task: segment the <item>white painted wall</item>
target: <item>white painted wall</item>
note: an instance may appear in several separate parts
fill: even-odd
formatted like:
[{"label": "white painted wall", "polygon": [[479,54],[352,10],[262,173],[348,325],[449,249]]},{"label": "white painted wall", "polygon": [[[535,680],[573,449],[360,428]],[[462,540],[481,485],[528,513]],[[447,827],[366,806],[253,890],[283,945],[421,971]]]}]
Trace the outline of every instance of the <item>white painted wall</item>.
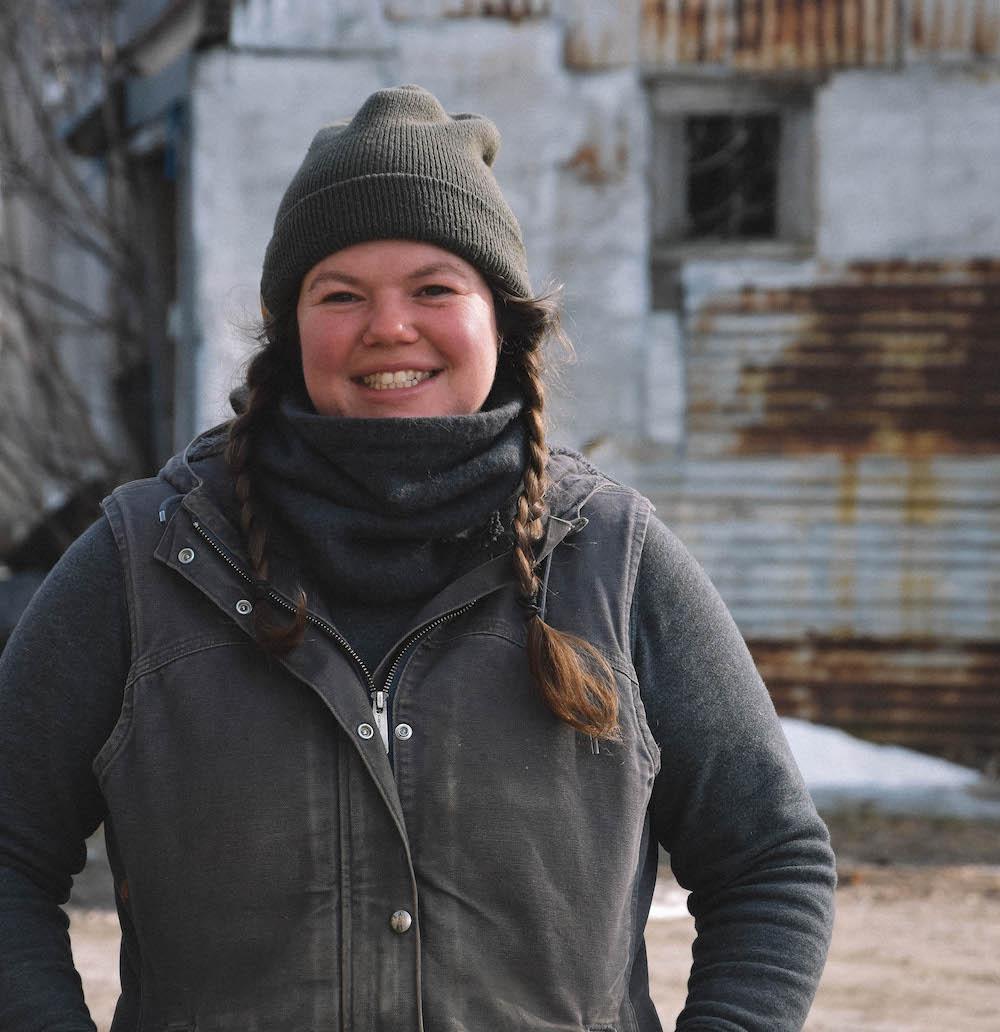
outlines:
[{"label": "white painted wall", "polygon": [[1000,170],[1000,75],[993,71],[914,67],[903,73],[854,71],[838,74],[818,93],[816,117],[819,181],[817,250],[821,257],[836,260],[894,257],[961,257],[1000,253]]}]

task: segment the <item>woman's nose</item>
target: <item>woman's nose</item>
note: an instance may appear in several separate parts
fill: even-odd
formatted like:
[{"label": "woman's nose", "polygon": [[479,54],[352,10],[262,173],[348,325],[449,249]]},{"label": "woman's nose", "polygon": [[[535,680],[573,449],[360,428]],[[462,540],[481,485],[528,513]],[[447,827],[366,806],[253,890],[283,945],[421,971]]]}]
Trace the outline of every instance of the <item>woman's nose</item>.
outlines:
[{"label": "woman's nose", "polygon": [[362,335],[362,343],[368,345],[386,345],[414,343],[420,335],[414,326],[408,306],[396,300],[376,301],[370,307],[368,320]]}]

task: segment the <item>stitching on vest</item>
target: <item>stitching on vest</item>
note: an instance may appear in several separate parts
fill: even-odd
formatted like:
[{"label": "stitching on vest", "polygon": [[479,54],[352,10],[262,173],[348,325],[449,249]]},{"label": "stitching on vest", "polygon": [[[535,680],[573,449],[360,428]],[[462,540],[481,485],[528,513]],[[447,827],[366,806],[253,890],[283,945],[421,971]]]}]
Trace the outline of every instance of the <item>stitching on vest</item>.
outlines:
[{"label": "stitching on vest", "polygon": [[254,643],[244,636],[221,639],[216,633],[183,639],[145,657],[141,664],[137,664],[135,671],[131,674],[126,686],[129,687],[141,678],[179,659],[215,648],[226,647],[251,647]]}]

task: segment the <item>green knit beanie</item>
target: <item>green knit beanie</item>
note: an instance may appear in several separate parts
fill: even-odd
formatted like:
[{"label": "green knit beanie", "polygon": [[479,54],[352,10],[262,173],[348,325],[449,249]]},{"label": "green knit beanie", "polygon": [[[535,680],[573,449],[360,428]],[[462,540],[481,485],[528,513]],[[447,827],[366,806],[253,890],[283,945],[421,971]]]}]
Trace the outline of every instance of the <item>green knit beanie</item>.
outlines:
[{"label": "green knit beanie", "polygon": [[419,86],[409,85],[373,93],[350,122],[320,128],[281,202],[265,257],[261,283],[261,300],[270,313],[284,312],[296,303],[302,277],[320,260],[344,247],[370,240],[398,238],[432,243],[458,255],[517,296],[528,297],[532,294],[520,228],[490,169],[500,145],[500,133],[490,120],[474,114],[449,115],[433,95]]}]

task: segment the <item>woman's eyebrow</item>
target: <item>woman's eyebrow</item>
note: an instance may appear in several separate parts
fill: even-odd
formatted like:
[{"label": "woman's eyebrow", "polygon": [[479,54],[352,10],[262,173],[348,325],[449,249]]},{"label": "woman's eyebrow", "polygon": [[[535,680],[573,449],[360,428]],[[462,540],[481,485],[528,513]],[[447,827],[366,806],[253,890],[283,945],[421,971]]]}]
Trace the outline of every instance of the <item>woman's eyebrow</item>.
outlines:
[{"label": "woman's eyebrow", "polygon": [[[466,279],[465,271],[459,266],[447,261],[436,261],[420,267],[407,275],[407,279],[414,280],[431,275],[448,272]],[[327,270],[319,273],[311,280],[307,289],[307,293],[312,291],[318,286],[327,282],[337,282],[353,286],[360,286],[362,281],[346,272],[331,270]]]},{"label": "woman's eyebrow", "polygon": [[334,281],[354,286],[359,286],[361,281],[357,278],[352,276],[348,273],[330,270],[318,273],[311,281],[306,292],[310,292],[319,285],[326,282]]}]

